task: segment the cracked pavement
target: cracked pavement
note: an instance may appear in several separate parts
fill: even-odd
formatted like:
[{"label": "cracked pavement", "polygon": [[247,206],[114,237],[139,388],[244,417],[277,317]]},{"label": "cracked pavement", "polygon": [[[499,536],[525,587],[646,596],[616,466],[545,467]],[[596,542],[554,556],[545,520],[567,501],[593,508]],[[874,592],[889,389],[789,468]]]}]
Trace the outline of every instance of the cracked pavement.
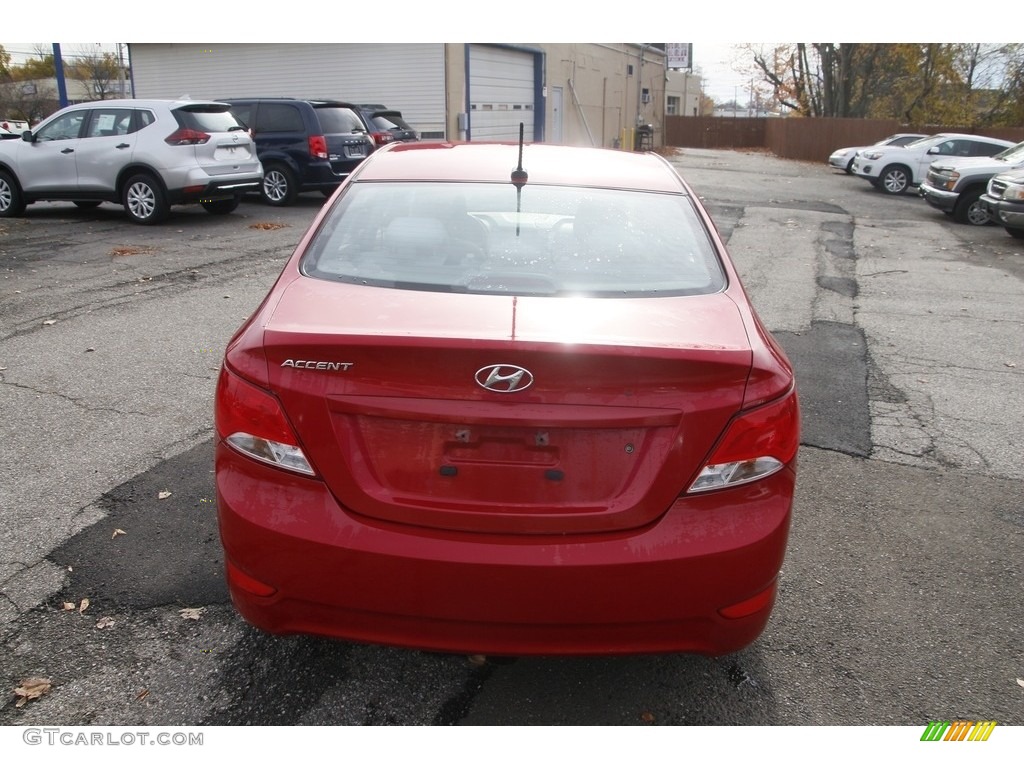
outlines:
[{"label": "cracked pavement", "polygon": [[[712,213],[765,325],[778,337],[797,367],[804,424],[794,526],[775,613],[763,638],[740,654],[720,659],[662,656],[613,659],[493,659],[480,666],[459,657],[257,633],[235,615],[222,588],[211,498],[212,395],[221,352],[229,336],[257,304],[323,199],[315,195],[286,210],[246,202],[228,218],[182,208],[163,227],[136,228],[112,205],[85,213],[66,205],[32,205],[27,218],[0,222],[0,525],[0,686],[34,675],[53,678],[54,691],[21,710],[0,694],[0,724],[563,724],[910,724],[965,716],[1021,725],[1024,702],[1020,582],[1024,524],[1019,414],[1024,411],[1024,247],[999,228],[958,226],[911,195],[894,198],[822,165],[783,161],[758,153],[686,150],[673,159]],[[85,615],[60,607],[85,596],[93,602]],[[185,607],[205,608],[197,622],[181,618]]]}]

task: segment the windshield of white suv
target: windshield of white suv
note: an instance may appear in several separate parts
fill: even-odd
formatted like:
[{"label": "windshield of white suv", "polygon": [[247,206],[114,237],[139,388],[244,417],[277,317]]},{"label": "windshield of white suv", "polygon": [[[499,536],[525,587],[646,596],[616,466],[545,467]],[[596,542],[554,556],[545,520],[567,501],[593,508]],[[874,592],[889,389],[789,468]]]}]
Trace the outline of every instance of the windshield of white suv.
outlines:
[{"label": "windshield of white suv", "polygon": [[356,182],[335,202],[306,253],[300,269],[309,276],[351,283],[429,291],[518,295],[582,295],[607,297],[703,294],[721,291],[727,281],[709,236],[688,197],[682,195],[528,184],[519,192],[511,183]]},{"label": "windshield of white suv", "polygon": [[994,156],[994,159],[1013,164],[1024,162],[1024,141],[1018,144],[1005,150]]}]

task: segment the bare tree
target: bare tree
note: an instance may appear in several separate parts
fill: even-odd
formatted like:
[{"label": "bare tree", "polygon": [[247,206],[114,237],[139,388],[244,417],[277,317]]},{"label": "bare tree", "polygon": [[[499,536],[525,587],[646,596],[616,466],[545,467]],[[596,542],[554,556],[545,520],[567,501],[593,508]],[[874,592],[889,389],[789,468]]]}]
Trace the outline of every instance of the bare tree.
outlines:
[{"label": "bare tree", "polygon": [[22,120],[34,124],[51,114],[60,106],[54,87],[34,83],[12,82],[0,83],[0,115],[12,119]]},{"label": "bare tree", "polygon": [[67,77],[71,77],[85,83],[91,94],[98,100],[121,97],[120,89],[121,69],[117,59],[111,52],[85,51],[74,54],[65,65],[65,72]]}]

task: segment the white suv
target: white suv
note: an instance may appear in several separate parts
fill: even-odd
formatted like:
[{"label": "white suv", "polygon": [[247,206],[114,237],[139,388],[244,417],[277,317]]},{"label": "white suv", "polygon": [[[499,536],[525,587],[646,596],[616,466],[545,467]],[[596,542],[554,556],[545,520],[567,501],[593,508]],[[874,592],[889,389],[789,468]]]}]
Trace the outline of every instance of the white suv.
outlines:
[{"label": "white suv", "polygon": [[216,102],[124,99],[77,104],[57,112],[20,140],[0,141],[0,217],[20,216],[27,204],[47,200],[65,200],[87,209],[108,201],[122,204],[133,222],[151,225],[165,219],[172,204],[199,203],[212,214],[227,214],[236,208],[245,192],[259,192],[262,170],[250,132],[232,115],[229,105]]},{"label": "white suv", "polygon": [[852,169],[853,174],[869,180],[875,187],[889,194],[903,194],[909,187],[918,185],[925,180],[929,165],[940,157],[965,157],[992,156],[1014,145],[1014,142],[989,137],[951,133],[941,133],[924,138],[903,147],[875,147],[864,150],[856,155]]}]

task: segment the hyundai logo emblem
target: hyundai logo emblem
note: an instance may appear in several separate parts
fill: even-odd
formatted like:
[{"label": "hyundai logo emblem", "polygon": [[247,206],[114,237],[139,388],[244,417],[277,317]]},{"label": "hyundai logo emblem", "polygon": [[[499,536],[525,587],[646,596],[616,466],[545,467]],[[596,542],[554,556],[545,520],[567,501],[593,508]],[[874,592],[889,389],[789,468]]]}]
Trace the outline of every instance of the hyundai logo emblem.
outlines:
[{"label": "hyundai logo emblem", "polygon": [[490,391],[504,393],[511,393],[524,390],[532,385],[534,378],[532,373],[526,369],[519,366],[507,364],[494,364],[479,369],[475,375],[476,382],[483,388]]}]

